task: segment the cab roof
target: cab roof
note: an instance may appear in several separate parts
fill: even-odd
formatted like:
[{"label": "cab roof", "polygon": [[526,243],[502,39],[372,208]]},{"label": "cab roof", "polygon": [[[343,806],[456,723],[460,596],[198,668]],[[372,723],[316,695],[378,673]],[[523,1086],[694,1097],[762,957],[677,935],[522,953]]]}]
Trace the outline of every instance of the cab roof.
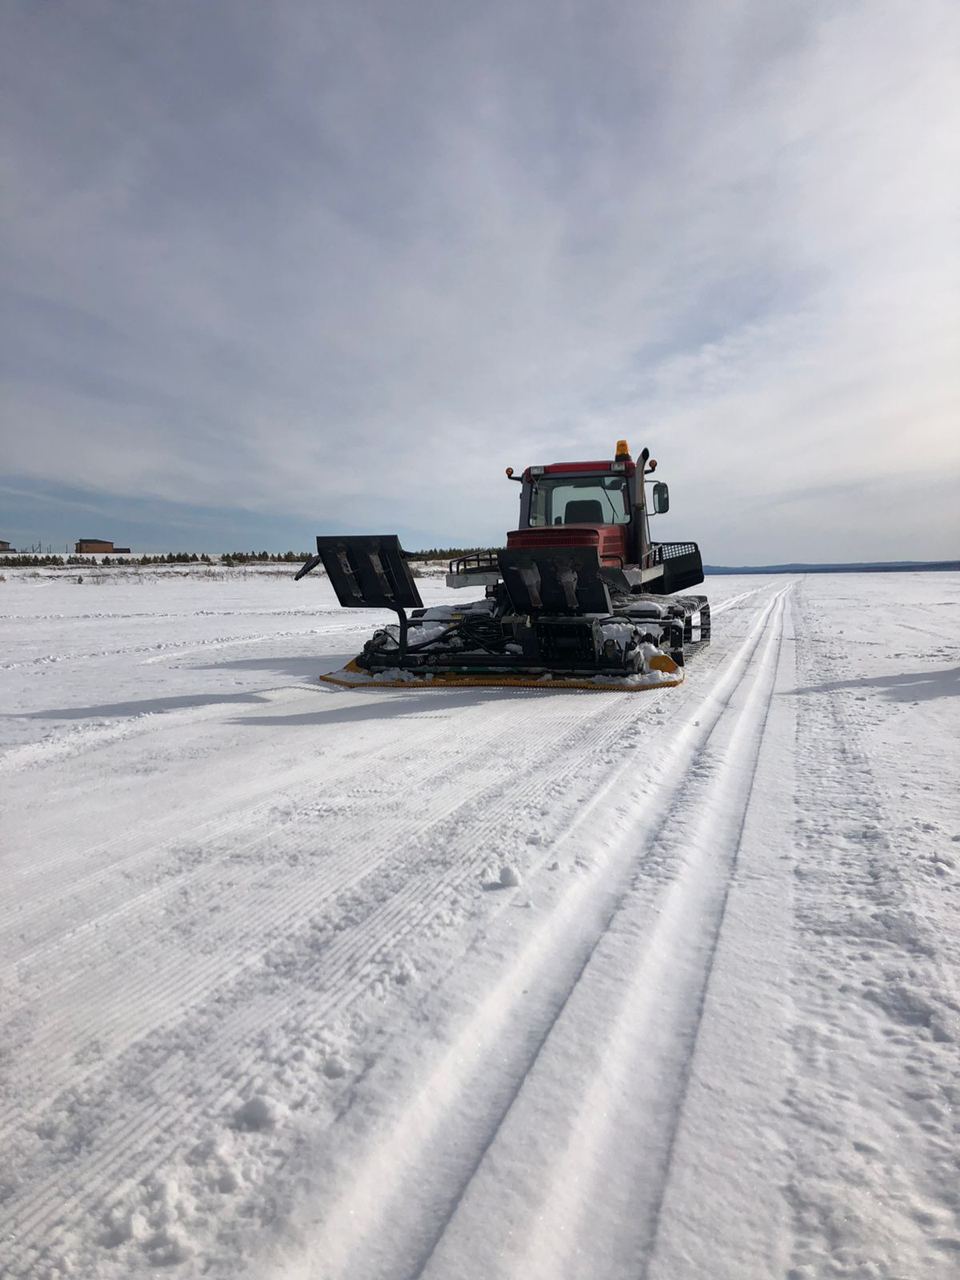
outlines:
[{"label": "cab roof", "polygon": [[630,475],[636,474],[636,464],[633,460],[625,459],[614,461],[608,460],[567,462],[525,467],[522,475],[523,480],[528,483],[535,473],[539,475],[615,473]]}]

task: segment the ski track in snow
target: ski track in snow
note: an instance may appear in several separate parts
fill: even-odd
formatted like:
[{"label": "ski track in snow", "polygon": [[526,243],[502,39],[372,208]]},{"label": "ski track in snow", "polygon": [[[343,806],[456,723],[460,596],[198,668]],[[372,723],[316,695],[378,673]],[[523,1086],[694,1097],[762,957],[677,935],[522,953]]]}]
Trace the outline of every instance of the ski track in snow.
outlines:
[{"label": "ski track in snow", "polygon": [[[325,583],[316,614],[287,606],[280,581],[117,585],[102,611],[73,612],[78,589],[63,582],[19,582],[5,630],[12,715],[1,799],[7,893],[0,905],[0,1273],[18,1278],[182,1276],[398,1280],[518,1276],[649,1280],[955,1276],[960,1254],[956,1104],[960,1101],[957,898],[960,822],[956,799],[955,656],[942,605],[960,613],[957,575],[710,579],[715,642],[691,661],[682,688],[630,695],[531,691],[335,691],[306,682],[310,666],[331,667],[373,624],[331,610]],[[225,615],[255,624],[246,634],[222,636]],[[74,621],[83,623],[87,652],[70,655]],[[281,630],[292,613],[313,623],[302,631]],[[875,625],[857,626],[856,601]],[[428,604],[447,595],[425,583]]]},{"label": "ski track in snow", "polygon": [[[384,1260],[364,1265],[364,1242],[372,1236],[393,1240],[407,1209],[403,1196],[397,1222],[370,1223],[369,1209],[413,1182],[423,1198],[436,1157],[436,1131],[460,1112],[466,1095],[475,1114],[486,1104],[492,1119],[473,1141],[477,1156],[458,1140],[465,1175],[452,1179],[449,1161],[442,1164],[434,1212],[421,1215],[439,1226],[398,1274],[555,1276],[577,1272],[578,1243],[589,1232],[599,1259],[650,1256],[703,988],[708,978],[739,821],[749,794],[749,774],[722,832],[716,829],[717,807],[738,762],[712,770],[703,766],[717,735],[728,736],[727,749],[755,751],[769,696],[771,654],[777,654],[778,626],[767,635],[767,620],[782,613],[782,595],[767,607],[702,709],[703,719],[685,727],[672,743],[664,775],[639,824],[627,823],[601,880],[585,879],[575,886],[470,1020],[419,1096],[422,1112],[405,1108],[394,1131],[361,1164],[361,1176],[340,1200],[301,1273],[379,1275]],[[516,1008],[535,984],[549,1003],[528,1048],[504,1081],[485,1068],[487,1055],[500,1056],[512,1019],[529,1020]],[[502,1204],[497,1232],[488,1232],[489,1206],[499,1201],[505,1170],[527,1165],[515,1206]],[[587,1028],[592,1033],[586,1086],[570,1106],[566,1064],[584,1056],[577,1044]],[[680,853],[673,838],[675,826],[696,805],[701,815],[693,838]],[[626,1200],[610,1197],[603,1171],[613,1167],[625,1173]],[[573,919],[593,918],[593,928],[581,930],[576,950],[563,955]],[[702,929],[695,959],[687,954],[691,925]],[[733,700],[747,678],[753,686],[740,707]],[[667,1097],[656,1083],[667,1073],[674,1084]],[[485,1102],[483,1076],[495,1084],[495,1096]],[[556,1111],[564,1114],[562,1141],[557,1147]],[[653,894],[637,892],[637,859],[642,863],[641,885]],[[437,1102],[446,1095],[454,1116],[447,1116]],[[592,1209],[587,1226],[578,1220],[588,1203]]]}]

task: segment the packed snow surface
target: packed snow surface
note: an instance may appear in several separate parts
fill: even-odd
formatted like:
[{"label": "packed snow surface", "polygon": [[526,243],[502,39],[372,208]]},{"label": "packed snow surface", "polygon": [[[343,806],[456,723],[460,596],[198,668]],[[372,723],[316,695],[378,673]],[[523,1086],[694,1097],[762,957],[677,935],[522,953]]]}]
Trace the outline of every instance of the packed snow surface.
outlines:
[{"label": "packed snow surface", "polygon": [[[0,902],[0,1273],[15,1278],[211,1277],[215,1280],[587,1280],[819,1280],[823,1277],[917,1280],[960,1275],[960,812],[958,808],[958,574],[708,579],[715,641],[689,663],[684,686],[642,694],[479,689],[339,690],[315,679],[342,666],[389,615],[338,609],[325,579],[234,573],[7,574],[0,584],[2,898]],[[426,604],[443,607],[460,597],[425,579]]]}]

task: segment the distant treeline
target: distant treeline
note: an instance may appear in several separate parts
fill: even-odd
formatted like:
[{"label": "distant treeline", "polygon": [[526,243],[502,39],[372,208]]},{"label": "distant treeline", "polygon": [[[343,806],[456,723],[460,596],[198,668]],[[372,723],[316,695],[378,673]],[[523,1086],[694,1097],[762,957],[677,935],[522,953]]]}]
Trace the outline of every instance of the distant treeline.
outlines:
[{"label": "distant treeline", "polygon": [[91,567],[99,564],[104,566],[117,565],[155,565],[200,563],[211,565],[215,562],[206,554],[180,552],[156,555],[128,556],[104,556],[98,560],[97,556],[87,555],[11,555],[0,557],[0,566],[9,568],[26,567]]},{"label": "distant treeline", "polygon": [[410,559],[429,561],[444,561],[480,553],[484,554],[494,552],[502,548],[482,547],[450,547],[448,548],[431,548],[427,550],[412,551],[407,553]]},{"label": "distant treeline", "polygon": [[0,558],[0,566],[12,568],[23,567],[90,567],[98,565],[105,566],[155,566],[179,564],[196,564],[213,565],[217,563],[227,566],[257,562],[292,563],[302,563],[309,558],[308,553],[296,553],[289,551],[284,553],[256,552],[230,552],[214,559],[210,555],[184,552],[134,556],[119,555],[98,557],[94,555],[6,555]]},{"label": "distant treeline", "polygon": [[273,553],[265,551],[238,552],[224,553],[220,558],[220,563],[226,566],[251,563],[301,563],[310,558],[310,552],[297,553],[290,551],[282,553]]},{"label": "distant treeline", "polygon": [[63,566],[66,562],[64,557],[56,555],[5,555],[0,558],[0,567],[14,568],[21,567],[36,567]]}]

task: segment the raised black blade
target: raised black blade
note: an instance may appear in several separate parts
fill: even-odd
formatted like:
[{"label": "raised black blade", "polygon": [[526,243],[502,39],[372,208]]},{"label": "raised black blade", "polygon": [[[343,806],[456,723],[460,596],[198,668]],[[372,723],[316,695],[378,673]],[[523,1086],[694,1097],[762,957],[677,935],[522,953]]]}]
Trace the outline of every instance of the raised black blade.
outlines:
[{"label": "raised black blade", "polygon": [[317,537],[317,551],[342,606],[399,609],[422,607],[422,601],[397,535],[335,535]]},{"label": "raised black blade", "polygon": [[593,547],[509,549],[498,552],[498,563],[507,593],[514,610],[520,614],[579,614],[588,613],[607,614],[612,610],[608,587],[601,578],[598,551]]}]

